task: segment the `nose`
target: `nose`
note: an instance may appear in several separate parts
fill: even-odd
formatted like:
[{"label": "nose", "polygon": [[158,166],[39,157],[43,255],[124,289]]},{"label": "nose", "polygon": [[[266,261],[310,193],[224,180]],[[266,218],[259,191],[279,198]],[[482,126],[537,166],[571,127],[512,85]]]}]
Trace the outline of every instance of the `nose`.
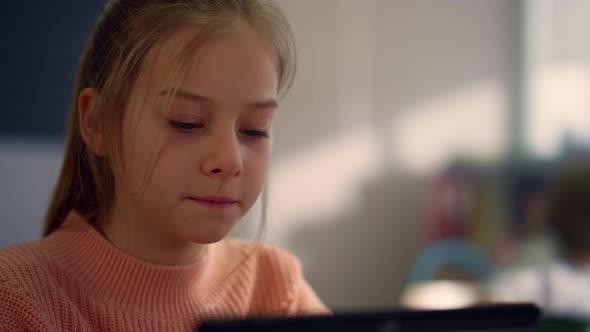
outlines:
[{"label": "nose", "polygon": [[235,133],[233,132],[221,135],[218,135],[209,142],[210,145],[208,154],[202,163],[202,169],[203,173],[210,177],[223,178],[237,176],[241,174],[243,170],[243,164],[242,155],[239,143]]}]

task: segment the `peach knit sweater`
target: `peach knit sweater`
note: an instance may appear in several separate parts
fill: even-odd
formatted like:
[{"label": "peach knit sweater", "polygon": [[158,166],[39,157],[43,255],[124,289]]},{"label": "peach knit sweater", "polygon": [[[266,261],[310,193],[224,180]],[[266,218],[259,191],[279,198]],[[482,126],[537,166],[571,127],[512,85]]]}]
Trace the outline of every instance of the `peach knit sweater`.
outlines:
[{"label": "peach knit sweater", "polygon": [[62,227],[49,236],[29,244],[17,245],[0,250],[0,331],[195,331],[201,321],[213,318],[236,318],[248,316],[282,316],[327,313],[327,310],[304,279],[297,259],[278,249],[235,240],[225,240],[209,246],[207,254],[194,264],[176,267],[155,265],[132,257],[114,247],[79,215],[71,212]]}]

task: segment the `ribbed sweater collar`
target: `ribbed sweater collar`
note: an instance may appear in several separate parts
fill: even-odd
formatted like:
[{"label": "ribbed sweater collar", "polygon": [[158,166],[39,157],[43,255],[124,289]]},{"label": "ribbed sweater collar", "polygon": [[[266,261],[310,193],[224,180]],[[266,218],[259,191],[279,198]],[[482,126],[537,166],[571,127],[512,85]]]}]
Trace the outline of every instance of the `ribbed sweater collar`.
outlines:
[{"label": "ribbed sweater collar", "polygon": [[197,262],[184,266],[168,266],[156,265],[133,257],[115,247],[110,243],[81,216],[75,212],[71,212],[61,227],[45,239],[45,248],[48,254],[54,258],[58,266],[64,270],[85,295],[94,297],[97,301],[116,306],[126,311],[148,315],[153,318],[158,317],[168,318],[189,317],[196,312],[203,312],[214,302],[213,285],[218,283],[214,265],[219,245],[210,245],[205,255]]}]

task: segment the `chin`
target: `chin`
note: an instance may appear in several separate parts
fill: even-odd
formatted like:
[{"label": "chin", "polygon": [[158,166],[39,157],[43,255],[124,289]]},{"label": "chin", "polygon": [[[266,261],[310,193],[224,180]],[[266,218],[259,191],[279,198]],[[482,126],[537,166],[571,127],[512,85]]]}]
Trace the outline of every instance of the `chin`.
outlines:
[{"label": "chin", "polygon": [[224,225],[215,225],[212,227],[199,227],[199,229],[194,229],[189,233],[184,234],[191,234],[190,239],[191,242],[199,244],[210,244],[218,242],[222,240],[228,236],[230,232],[233,227],[228,227]]},{"label": "chin", "polygon": [[197,236],[192,238],[191,241],[192,242],[196,244],[202,244],[204,245],[209,244],[213,244],[223,240],[227,235],[226,233],[225,235],[215,236],[210,236],[212,235],[206,236]]}]

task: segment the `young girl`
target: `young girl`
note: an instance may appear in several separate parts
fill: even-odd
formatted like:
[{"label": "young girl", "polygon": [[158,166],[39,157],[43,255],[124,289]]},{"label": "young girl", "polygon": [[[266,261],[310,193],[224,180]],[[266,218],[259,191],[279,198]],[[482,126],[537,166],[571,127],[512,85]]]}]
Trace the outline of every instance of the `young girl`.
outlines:
[{"label": "young girl", "polygon": [[63,166],[48,212],[42,240],[0,250],[0,331],[193,331],[204,319],[255,316],[281,316],[326,313],[326,309],[303,278],[298,259],[278,249],[223,238],[253,205],[262,191],[271,154],[271,126],[279,95],[291,83],[294,65],[293,39],[288,24],[276,7],[254,0],[115,0],[108,3],[83,56],[76,88]]}]

